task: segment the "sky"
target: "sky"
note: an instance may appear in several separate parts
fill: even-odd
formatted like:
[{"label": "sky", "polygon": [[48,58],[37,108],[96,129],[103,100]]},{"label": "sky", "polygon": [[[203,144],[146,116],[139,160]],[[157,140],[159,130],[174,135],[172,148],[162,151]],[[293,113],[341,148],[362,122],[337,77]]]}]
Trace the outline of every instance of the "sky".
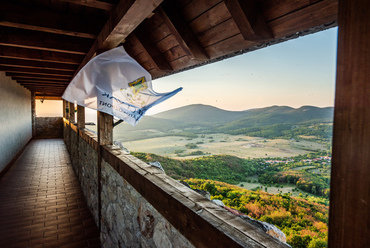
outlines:
[{"label": "sky", "polygon": [[[157,79],[152,82],[154,91],[161,93],[171,91],[179,87],[184,87],[180,93],[148,110],[147,115],[152,115],[167,110],[191,104],[203,104],[212,105],[221,109],[238,111],[275,105],[290,106],[296,108],[306,105],[311,105],[321,107],[334,106],[334,100],[336,65],[337,35],[337,27],[264,48],[228,59],[183,72]],[[57,101],[46,101],[42,104],[37,100],[36,107],[36,116],[44,116],[45,110],[52,117],[51,112],[58,112],[60,116],[62,111],[55,111],[61,103],[52,103],[54,110],[50,110],[51,102]],[[97,115],[92,111],[86,110],[86,121],[95,121]]]}]

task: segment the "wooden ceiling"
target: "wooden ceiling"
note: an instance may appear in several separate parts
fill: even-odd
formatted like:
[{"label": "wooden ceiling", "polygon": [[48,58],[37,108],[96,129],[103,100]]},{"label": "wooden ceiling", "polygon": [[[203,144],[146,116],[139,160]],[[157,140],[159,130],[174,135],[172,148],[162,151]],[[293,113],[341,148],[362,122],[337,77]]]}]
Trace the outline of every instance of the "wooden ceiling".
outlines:
[{"label": "wooden ceiling", "polygon": [[28,0],[0,1],[0,71],[5,71],[7,76],[12,78],[38,96],[60,97],[68,84],[80,68],[99,52],[123,45],[128,53],[156,78],[219,60],[307,34],[319,31],[336,25],[338,4],[336,0],[179,0]]}]

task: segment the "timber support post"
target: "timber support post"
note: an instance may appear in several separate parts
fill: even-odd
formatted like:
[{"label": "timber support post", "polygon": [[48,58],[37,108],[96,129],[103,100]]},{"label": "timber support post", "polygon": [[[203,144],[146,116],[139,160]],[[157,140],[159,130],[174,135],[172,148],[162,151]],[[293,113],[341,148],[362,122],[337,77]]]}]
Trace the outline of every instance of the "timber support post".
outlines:
[{"label": "timber support post", "polygon": [[77,105],[77,127],[78,129],[82,129],[85,128],[85,108],[83,106]]},{"label": "timber support post", "polygon": [[31,105],[32,121],[32,137],[35,137],[36,135],[36,99],[35,92],[31,92]]},{"label": "timber support post", "polygon": [[348,247],[355,248],[369,247],[370,221],[370,130],[370,85],[369,81],[370,75],[370,17],[369,13],[370,1],[352,0],[340,0],[339,4],[338,19],[338,39],[337,74],[334,117],[333,140],[333,151],[331,180],[329,229],[328,248],[344,248]]},{"label": "timber support post", "polygon": [[98,197],[99,221],[99,225],[98,227],[101,232],[102,208],[101,196],[102,190],[101,176],[102,168],[102,147],[106,145],[112,145],[113,143],[113,116],[110,115],[99,111],[97,113],[97,118],[98,126],[97,124],[98,132]]},{"label": "timber support post", "polygon": [[69,120],[71,123],[75,123],[75,107],[74,103],[70,102],[69,103]]}]

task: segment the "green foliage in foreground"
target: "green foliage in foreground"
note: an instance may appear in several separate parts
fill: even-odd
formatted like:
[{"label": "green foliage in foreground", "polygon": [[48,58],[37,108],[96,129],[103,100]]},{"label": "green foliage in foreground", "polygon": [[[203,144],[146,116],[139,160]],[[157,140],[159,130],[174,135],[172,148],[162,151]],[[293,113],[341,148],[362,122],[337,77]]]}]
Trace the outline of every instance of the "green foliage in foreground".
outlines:
[{"label": "green foliage in foreground", "polygon": [[328,223],[328,206],[327,206],[303,199],[292,197],[288,194],[280,194],[274,195],[259,191],[255,192],[225,183],[215,181],[198,179],[189,179],[185,181],[194,189],[208,190],[211,194],[211,199],[217,199],[222,200],[225,205],[238,210],[243,213],[248,215],[255,219],[273,224],[285,233],[287,237],[287,243],[294,248],[319,248],[327,246]]},{"label": "green foliage in foreground", "polygon": [[217,180],[234,184],[244,181],[248,177],[256,174],[257,168],[259,165],[257,160],[249,160],[227,155],[220,155],[208,156],[184,160],[178,160],[153,154],[145,153],[138,153],[132,152],[131,154],[144,161],[145,162],[151,162],[156,161],[160,162],[166,172],[166,174],[176,179],[196,178]]}]

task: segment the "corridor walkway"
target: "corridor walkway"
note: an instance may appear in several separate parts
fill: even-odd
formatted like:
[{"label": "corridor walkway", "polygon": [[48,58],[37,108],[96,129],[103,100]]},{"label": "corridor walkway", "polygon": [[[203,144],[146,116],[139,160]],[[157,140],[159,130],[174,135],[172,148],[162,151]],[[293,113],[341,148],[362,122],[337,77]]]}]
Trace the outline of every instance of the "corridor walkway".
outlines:
[{"label": "corridor walkway", "polygon": [[15,163],[0,180],[0,247],[64,247],[69,248],[74,247],[78,248],[87,247],[100,247],[98,230],[85,202],[80,186],[71,166],[68,153],[62,139],[52,139],[50,140],[33,140]]}]

